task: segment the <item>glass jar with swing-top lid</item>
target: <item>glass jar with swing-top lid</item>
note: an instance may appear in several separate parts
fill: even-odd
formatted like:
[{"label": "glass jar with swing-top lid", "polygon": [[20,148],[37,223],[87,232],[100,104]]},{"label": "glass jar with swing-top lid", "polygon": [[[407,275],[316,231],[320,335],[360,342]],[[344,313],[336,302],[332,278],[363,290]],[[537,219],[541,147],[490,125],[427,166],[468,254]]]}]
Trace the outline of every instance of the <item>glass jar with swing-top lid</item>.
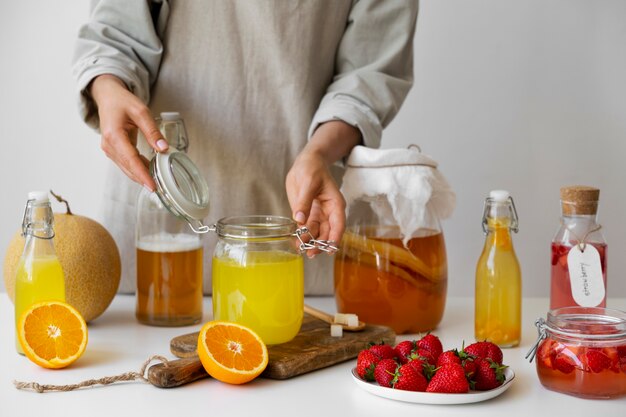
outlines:
[{"label": "glass jar with swing-top lid", "polygon": [[[142,191],[139,197],[137,228],[138,275],[137,304],[137,318],[144,323],[169,326],[198,323],[202,316],[202,250],[201,235],[214,231],[219,238],[213,254],[212,270],[214,319],[240,323],[254,329],[267,344],[282,343],[292,339],[298,333],[303,315],[303,264],[300,253],[313,249],[334,253],[336,248],[325,241],[313,239],[305,227],[300,227],[290,218],[272,215],[258,215],[227,217],[212,225],[203,224],[209,210],[209,194],[208,185],[190,158],[181,149],[155,154],[150,164],[150,171],[157,186],[156,193]],[[179,142],[164,133],[172,148]],[[172,132],[184,133],[184,125],[180,126]],[[149,258],[143,264],[140,257]],[[140,270],[148,270],[147,274],[140,274]]]},{"label": "glass jar with swing-top lid", "polygon": [[585,307],[575,306],[555,309],[549,311],[546,318],[539,318],[536,322],[539,338],[526,356],[531,361],[535,360],[537,374],[542,385],[550,390],[582,398],[608,399],[626,396],[626,312],[618,310],[599,307]]},{"label": "glass jar with swing-top lid", "polygon": [[141,323],[159,326],[180,326],[198,323],[202,318],[203,286],[203,248],[200,231],[204,230],[201,221],[208,213],[208,186],[197,168],[185,153],[188,143],[184,122],[178,113],[162,113],[156,122],[170,145],[170,150],[154,154],[150,162],[149,171],[156,185],[154,194],[143,188],[139,195],[137,203],[136,238],[137,269],[136,306],[136,317]]},{"label": "glass jar with swing-top lid", "polygon": [[304,292],[304,277],[302,252],[314,248],[332,253],[336,248],[323,241],[304,238],[308,233],[307,228],[298,228],[296,222],[286,217],[270,215],[251,215],[222,218],[212,227],[218,235],[218,242],[214,251],[212,263],[212,285],[213,313],[214,319],[240,323],[254,330],[266,344],[280,344],[293,339],[299,331],[303,316]]}]

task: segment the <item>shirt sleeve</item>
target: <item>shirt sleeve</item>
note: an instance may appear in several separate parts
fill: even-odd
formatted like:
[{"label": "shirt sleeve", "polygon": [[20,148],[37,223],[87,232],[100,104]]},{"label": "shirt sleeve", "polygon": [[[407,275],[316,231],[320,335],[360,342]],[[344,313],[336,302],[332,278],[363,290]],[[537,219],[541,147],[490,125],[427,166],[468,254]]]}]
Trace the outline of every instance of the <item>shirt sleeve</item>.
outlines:
[{"label": "shirt sleeve", "polygon": [[395,116],[413,84],[413,42],[418,10],[418,0],[395,0],[391,1],[369,0],[355,0],[350,13],[345,31],[338,48],[336,60],[336,73],[323,98],[315,114],[309,130],[309,139],[320,124],[332,120],[341,120],[360,129],[364,145],[370,147],[379,147],[383,128],[387,126]]},{"label": "shirt sleeve", "polygon": [[160,64],[163,51],[161,36],[165,28],[170,7],[166,0],[154,1],[101,0],[93,2],[90,19],[79,31],[75,47],[72,65],[73,73],[77,81],[80,114],[87,124],[95,128],[99,127],[97,108],[88,91],[89,84],[97,75],[112,74],[121,79],[131,91],[146,104],[150,98],[150,87],[156,78]]}]

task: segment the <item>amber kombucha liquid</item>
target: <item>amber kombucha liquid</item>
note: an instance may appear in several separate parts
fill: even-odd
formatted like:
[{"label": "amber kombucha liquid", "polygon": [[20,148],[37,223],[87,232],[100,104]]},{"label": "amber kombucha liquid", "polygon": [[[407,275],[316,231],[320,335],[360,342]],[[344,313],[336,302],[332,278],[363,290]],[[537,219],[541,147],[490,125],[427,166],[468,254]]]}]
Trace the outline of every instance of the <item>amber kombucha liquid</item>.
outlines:
[{"label": "amber kombucha liquid", "polygon": [[361,320],[367,323],[384,325],[392,327],[396,333],[416,333],[434,329],[439,323],[443,315],[445,305],[447,284],[447,267],[444,236],[439,232],[428,232],[421,236],[410,239],[406,249],[401,239],[352,234],[348,230],[336,258],[334,270],[336,303],[339,312],[357,314]]},{"label": "amber kombucha liquid", "polygon": [[203,284],[203,251],[199,241],[190,236],[182,235],[174,237],[165,240],[149,237],[137,243],[137,291],[136,316],[139,321],[146,324],[161,326],[179,326],[193,324],[200,322],[202,318]]}]

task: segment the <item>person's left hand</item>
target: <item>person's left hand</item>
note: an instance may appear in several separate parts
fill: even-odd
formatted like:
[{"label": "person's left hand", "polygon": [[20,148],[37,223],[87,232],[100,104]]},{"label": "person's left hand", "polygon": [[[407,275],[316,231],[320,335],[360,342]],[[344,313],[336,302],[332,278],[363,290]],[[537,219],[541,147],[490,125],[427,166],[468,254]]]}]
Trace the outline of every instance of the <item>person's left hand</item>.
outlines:
[{"label": "person's left hand", "polygon": [[[330,172],[330,165],[347,154],[360,140],[360,132],[355,128],[340,121],[332,121],[324,124],[319,127],[307,145],[296,159],[286,178],[286,189],[294,220],[300,225],[306,225],[313,237],[319,240],[328,240],[336,244],[340,243],[345,227],[345,201]],[[313,250],[308,253],[311,258],[320,250]]]}]

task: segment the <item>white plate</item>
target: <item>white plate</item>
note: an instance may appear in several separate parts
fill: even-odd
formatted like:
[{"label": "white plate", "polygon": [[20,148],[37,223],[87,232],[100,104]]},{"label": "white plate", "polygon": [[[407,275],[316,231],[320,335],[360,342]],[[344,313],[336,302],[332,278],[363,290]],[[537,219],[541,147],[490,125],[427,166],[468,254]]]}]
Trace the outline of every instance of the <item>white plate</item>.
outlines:
[{"label": "white plate", "polygon": [[470,391],[469,393],[461,394],[432,393],[407,391],[384,387],[382,387],[375,382],[366,382],[357,375],[356,368],[353,368],[351,373],[356,384],[363,389],[375,395],[394,400],[414,403],[429,404],[464,404],[480,402],[493,398],[501,394],[511,386],[515,376],[514,372],[509,367],[504,370],[505,382],[500,386],[494,389],[486,391]]}]

